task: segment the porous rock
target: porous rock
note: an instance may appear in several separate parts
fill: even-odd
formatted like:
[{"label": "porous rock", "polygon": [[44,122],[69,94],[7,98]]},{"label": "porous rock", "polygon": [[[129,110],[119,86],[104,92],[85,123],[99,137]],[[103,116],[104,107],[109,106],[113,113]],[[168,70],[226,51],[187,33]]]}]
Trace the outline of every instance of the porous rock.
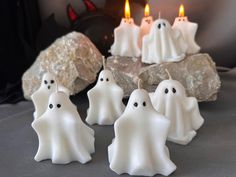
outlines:
[{"label": "porous rock", "polygon": [[86,88],[89,84],[93,83],[96,79],[97,74],[102,66],[102,55],[90,40],[84,35],[80,33],[76,32],[72,32],[58,39],[53,43],[46,49],[40,53],[36,60],[33,64],[24,74],[22,78],[22,84],[24,95],[26,99],[30,99],[30,96],[39,88],[43,74],[46,72],[50,72],[56,76],[58,81],[64,86],[70,90],[71,94],[75,94]]},{"label": "porous rock", "polygon": [[218,74],[216,68],[215,64],[210,56],[207,54],[198,53],[200,54],[189,55],[183,60],[179,62],[167,62],[159,64],[152,64],[150,65],[142,63],[140,58],[130,58],[124,57],[112,56],[107,59],[107,67],[112,71],[116,81],[124,90],[125,96],[129,96],[133,90],[137,88],[137,80],[139,77],[143,82],[142,86],[150,92],[154,92],[159,83],[163,80],[168,79],[168,76],[165,69],[168,69],[173,79],[177,80],[182,83],[186,90],[187,95],[196,97],[200,101],[213,101],[217,99],[217,94],[219,91],[221,86],[221,82]]}]

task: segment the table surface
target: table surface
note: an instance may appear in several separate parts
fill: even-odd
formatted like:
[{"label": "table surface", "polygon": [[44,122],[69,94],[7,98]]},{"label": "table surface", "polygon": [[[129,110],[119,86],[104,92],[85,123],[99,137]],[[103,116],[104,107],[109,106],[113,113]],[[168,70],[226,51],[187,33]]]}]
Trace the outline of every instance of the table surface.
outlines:
[{"label": "table surface", "polygon": [[[38,142],[37,136],[31,127],[31,123],[33,119],[32,115],[34,110],[32,103],[27,101],[12,105],[0,105],[0,176],[4,177],[78,177],[117,177],[119,176],[109,169],[107,148],[114,136],[113,126],[91,126],[95,131],[95,144],[96,152],[92,156],[92,161],[84,165],[74,162],[67,165],[54,165],[49,160],[38,163],[33,158],[37,150]],[[222,84],[222,88],[219,94],[218,100],[214,102],[200,103],[200,110],[202,115],[205,119],[205,125],[199,130],[197,135],[193,141],[187,146],[183,146],[167,142],[170,151],[172,160],[177,166],[177,170],[170,176],[175,177],[236,177],[236,85],[236,69],[226,73],[220,73]],[[85,93],[81,93],[73,98],[73,102],[77,105],[80,115],[84,119],[86,115],[86,111],[88,107],[88,101]],[[123,177],[129,176],[124,173]]]}]

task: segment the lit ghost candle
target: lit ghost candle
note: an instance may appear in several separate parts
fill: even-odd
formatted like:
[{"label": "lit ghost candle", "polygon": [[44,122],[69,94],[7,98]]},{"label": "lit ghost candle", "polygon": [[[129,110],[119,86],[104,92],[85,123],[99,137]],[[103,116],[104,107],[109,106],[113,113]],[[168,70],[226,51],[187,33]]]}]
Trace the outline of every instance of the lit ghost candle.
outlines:
[{"label": "lit ghost candle", "polygon": [[139,34],[140,28],[136,25],[135,24],[133,18],[131,18],[130,11],[130,7],[129,2],[130,1],[126,0],[125,5],[125,18],[122,18],[120,25],[114,30],[114,42],[112,46],[110,51],[113,56],[119,56],[134,57],[138,57],[142,54],[141,53],[140,49],[138,45]]},{"label": "lit ghost candle", "polygon": [[160,113],[166,116],[171,122],[170,130],[169,131],[168,140],[180,144],[185,145],[189,143],[193,139],[196,134],[196,130],[200,128],[204,122],[204,120],[200,114],[196,97],[187,97],[186,94],[185,89],[181,83],[177,81],[172,79],[168,71],[167,72],[170,78],[161,82],[156,89],[155,93],[151,93],[150,95],[152,102],[156,110]]},{"label": "lit ghost candle", "polygon": [[37,161],[43,161],[41,160],[51,159],[52,163],[59,164],[65,164],[69,163],[73,161],[77,161],[83,164],[91,160],[91,153],[95,152],[94,143],[94,131],[83,123],[78,112],[77,111],[77,107],[70,101],[69,96],[62,92],[56,92],[51,94],[47,107],[46,112],[32,123],[32,126],[38,136],[39,141],[38,150],[36,154],[34,159]]},{"label": "lit ghost candle", "polygon": [[190,54],[198,53],[200,50],[200,48],[195,41],[195,36],[198,28],[198,24],[197,23],[193,23],[188,21],[188,17],[184,15],[184,7],[182,4],[179,9],[179,17],[176,18],[172,27],[174,28],[172,29],[179,29],[182,33],[185,40],[188,46],[188,48],[187,53]]},{"label": "lit ghost candle", "polygon": [[144,18],[142,20],[140,28],[139,41],[139,45],[140,49],[142,46],[142,42],[143,36],[148,34],[151,28],[153,22],[153,18],[150,14],[150,8],[148,4],[146,4],[144,11]]},{"label": "lit ghost candle", "polygon": [[118,174],[128,173],[130,175],[141,176],[153,176],[156,174],[161,174],[167,176],[171,174],[176,168],[175,164],[171,161],[169,155],[169,151],[166,145],[165,145],[170,125],[170,121],[162,115],[157,112],[152,105],[150,98],[147,91],[143,89],[139,88],[133,91],[130,97],[126,108],[124,112],[116,122],[115,122],[114,126],[115,138],[113,139],[111,144],[108,148],[108,154],[110,166],[111,169]]},{"label": "lit ghost candle", "polygon": [[177,62],[183,59],[184,59],[187,50],[187,46],[182,35],[180,31],[172,28],[170,24],[167,20],[159,18],[155,21],[154,21],[150,31],[149,34],[148,34],[143,37],[142,46],[142,62],[150,64],[154,63],[159,64],[163,62]]},{"label": "lit ghost candle", "polygon": [[48,101],[49,97],[51,94],[56,92],[56,89],[59,89],[58,90],[66,93],[69,95],[70,95],[70,91],[59,83],[54,75],[50,73],[45,73],[42,78],[41,85],[38,90],[34,92],[31,96],[35,109],[34,115],[34,119],[38,118],[40,116],[44,113],[47,108]]},{"label": "lit ghost candle", "polygon": [[112,125],[123,112],[125,107],[122,101],[124,94],[123,89],[116,84],[112,74],[106,67],[105,59],[103,59],[104,63],[103,61],[104,70],[100,72],[98,80],[95,86],[90,90],[87,93],[89,101],[89,107],[87,116],[86,121],[91,125],[95,124],[104,125]]}]

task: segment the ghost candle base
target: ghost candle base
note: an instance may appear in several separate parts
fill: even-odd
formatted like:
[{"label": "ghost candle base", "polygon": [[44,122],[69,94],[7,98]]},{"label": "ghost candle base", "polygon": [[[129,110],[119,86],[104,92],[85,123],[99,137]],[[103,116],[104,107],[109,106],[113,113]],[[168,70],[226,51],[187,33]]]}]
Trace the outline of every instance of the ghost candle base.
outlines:
[{"label": "ghost candle base", "polygon": [[158,84],[163,80],[167,79],[168,75],[166,74],[165,69],[168,69],[174,79],[177,80],[183,84],[186,90],[188,96],[196,97],[200,101],[215,101],[217,98],[217,94],[219,91],[221,86],[221,82],[218,74],[216,68],[215,64],[212,58],[208,54],[198,53],[200,54],[189,55],[184,59],[178,62],[167,62],[159,64],[152,64],[150,65],[142,63],[140,58],[133,58],[113,56],[109,57],[107,61],[107,67],[112,71],[117,84],[123,88],[125,96],[129,96],[134,89],[137,88],[136,84],[136,80],[138,77],[143,80],[143,84],[144,88],[150,92],[154,92]]}]

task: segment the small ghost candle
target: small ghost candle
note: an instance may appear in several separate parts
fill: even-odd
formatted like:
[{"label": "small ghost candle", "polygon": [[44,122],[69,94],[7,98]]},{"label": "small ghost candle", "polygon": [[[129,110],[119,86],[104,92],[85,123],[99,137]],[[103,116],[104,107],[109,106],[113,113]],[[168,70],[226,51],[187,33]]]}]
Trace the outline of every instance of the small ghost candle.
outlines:
[{"label": "small ghost candle", "polygon": [[204,122],[204,120],[200,114],[196,97],[187,97],[186,94],[185,89],[181,83],[177,81],[172,79],[168,71],[166,70],[170,78],[161,82],[156,89],[155,93],[150,93],[152,103],[157,111],[162,114],[166,116],[171,122],[170,131],[169,130],[168,140],[180,144],[185,145],[189,143],[193,139],[196,134],[196,130],[200,128]]},{"label": "small ghost candle", "polygon": [[197,23],[193,23],[188,21],[188,17],[184,15],[184,7],[182,4],[179,9],[179,17],[176,18],[172,27],[174,29],[179,29],[182,33],[185,40],[188,46],[187,54],[194,54],[199,52],[200,51],[200,47],[198,45],[195,41],[195,36],[198,28],[198,24]]},{"label": "small ghost candle", "polygon": [[150,64],[154,63],[159,64],[163,62],[176,62],[182,60],[185,56],[185,54],[187,50],[187,46],[180,31],[175,29],[172,29],[170,23],[166,20],[159,17],[160,18],[155,21],[154,21],[150,31],[149,34],[148,34],[143,37],[142,48],[142,62]]},{"label": "small ghost candle", "polygon": [[51,159],[52,163],[59,164],[65,164],[69,163],[73,161],[77,161],[83,163],[85,163],[91,160],[91,153],[95,152],[94,145],[94,131],[84,124],[82,121],[75,105],[70,101],[69,96],[62,92],[56,92],[51,94],[47,107],[46,112],[32,123],[32,126],[38,136],[39,141],[38,150],[36,155],[34,159],[37,161],[43,161],[41,160]]},{"label": "small ghost candle", "polygon": [[170,121],[162,115],[157,112],[152,105],[150,98],[147,91],[143,89],[139,88],[133,91],[130,97],[126,108],[124,112],[120,117],[114,124],[115,137],[112,142],[112,143],[108,148],[108,154],[110,166],[111,169],[118,174],[129,173],[127,174],[138,176],[142,175],[145,176],[153,176],[156,174],[161,174],[167,176],[173,172],[176,168],[175,164],[171,161],[169,155],[169,151],[166,145],[165,145],[170,125]]},{"label": "small ghost candle", "polygon": [[148,34],[151,28],[153,22],[153,18],[150,14],[150,9],[149,4],[146,4],[144,11],[144,18],[142,20],[140,28],[139,41],[139,47],[142,48],[142,42],[143,36]]},{"label": "small ghost candle", "polygon": [[42,115],[45,111],[47,108],[48,101],[49,97],[52,93],[56,92],[57,87],[58,89],[58,90],[66,93],[69,95],[70,95],[70,91],[59,83],[54,75],[50,73],[45,73],[42,78],[41,85],[38,90],[34,92],[31,96],[31,98],[35,107],[34,118],[35,119]]},{"label": "small ghost candle", "polygon": [[140,28],[136,25],[135,24],[133,18],[131,18],[130,11],[130,7],[129,2],[130,1],[126,0],[125,5],[125,18],[122,18],[120,25],[114,30],[114,42],[112,46],[110,51],[113,56],[117,56],[134,57],[138,57],[142,54],[141,53],[140,49],[138,45],[139,34]]},{"label": "small ghost candle", "polygon": [[90,125],[94,124],[105,125],[113,125],[116,120],[123,112],[125,107],[122,101],[124,93],[123,94],[123,89],[121,88],[116,84],[112,74],[106,67],[105,59],[103,57],[103,63],[104,69],[99,75],[98,81],[97,82],[95,86],[90,90],[87,93],[89,101],[89,105],[88,114],[86,120]]}]

